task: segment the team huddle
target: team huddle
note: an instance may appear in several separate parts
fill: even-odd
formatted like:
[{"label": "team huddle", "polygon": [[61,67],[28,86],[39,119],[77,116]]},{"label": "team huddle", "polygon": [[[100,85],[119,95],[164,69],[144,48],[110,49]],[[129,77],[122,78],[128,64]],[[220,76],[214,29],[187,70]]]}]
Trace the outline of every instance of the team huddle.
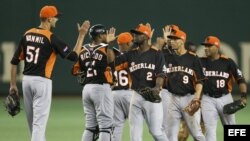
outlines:
[{"label": "team huddle", "polygon": [[[131,141],[142,141],[143,125],[145,120],[151,134],[155,141],[183,141],[187,139],[188,131],[195,141],[216,141],[216,134],[217,122],[219,117],[223,125],[227,125],[236,124],[234,113],[230,114],[224,112],[222,107],[234,101],[231,94],[233,81],[238,83],[241,95],[240,102],[241,105],[246,105],[247,101],[247,89],[245,80],[240,70],[233,60],[220,53],[220,38],[213,36],[207,36],[201,44],[204,46],[205,56],[197,56],[192,45],[186,43],[187,35],[178,25],[166,25],[163,29],[163,37],[158,37],[155,42],[152,41],[153,31],[150,24],[140,24],[134,29],[121,33],[116,37],[116,28],[107,29],[103,24],[97,24],[90,26],[90,21],[84,21],[82,25],[78,25],[79,35],[76,42],[75,48],[72,50],[54,34],[50,30],[55,27],[59,14],[55,6],[44,6],[40,12],[41,26],[30,29],[24,34],[12,59],[11,78],[10,92],[18,92],[16,85],[16,72],[18,63],[23,59],[25,63],[22,85],[23,89],[24,104],[31,136],[31,141],[45,141],[45,132],[50,110],[52,90],[52,82],[51,77],[57,54],[64,58],[74,62],[72,69],[72,74],[77,77],[78,82],[83,86],[82,93],[82,99],[85,118],[85,129],[82,136],[82,141],[122,141],[122,136],[124,123],[128,118],[129,124]],[[88,33],[91,40],[90,43],[83,44],[84,38]]]}]

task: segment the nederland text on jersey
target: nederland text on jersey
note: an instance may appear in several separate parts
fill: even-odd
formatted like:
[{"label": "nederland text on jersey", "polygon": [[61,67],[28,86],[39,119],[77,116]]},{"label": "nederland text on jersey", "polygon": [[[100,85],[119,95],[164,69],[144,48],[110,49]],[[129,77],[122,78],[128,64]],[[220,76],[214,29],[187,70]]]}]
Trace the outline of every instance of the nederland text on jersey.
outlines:
[{"label": "nederland text on jersey", "polygon": [[130,66],[132,67],[129,67],[130,72],[137,71],[135,70],[142,69],[150,69],[154,70],[155,69],[155,65],[154,64],[140,63],[141,64],[137,64]]},{"label": "nederland text on jersey", "polygon": [[193,75],[193,70],[189,68],[182,66],[173,66],[175,67],[167,68],[166,71],[167,73],[176,72],[185,72],[191,75]]},{"label": "nederland text on jersey", "polygon": [[205,76],[210,76],[219,77],[228,78],[229,77],[229,73],[217,71],[205,71]]}]

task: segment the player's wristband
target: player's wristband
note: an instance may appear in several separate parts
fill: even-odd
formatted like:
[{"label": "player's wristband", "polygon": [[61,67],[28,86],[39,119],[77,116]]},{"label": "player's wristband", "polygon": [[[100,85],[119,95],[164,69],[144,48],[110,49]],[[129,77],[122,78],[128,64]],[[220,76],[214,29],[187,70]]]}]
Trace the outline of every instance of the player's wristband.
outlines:
[{"label": "player's wristband", "polygon": [[242,92],[241,94],[241,98],[243,98],[247,99],[247,93],[246,92]]}]

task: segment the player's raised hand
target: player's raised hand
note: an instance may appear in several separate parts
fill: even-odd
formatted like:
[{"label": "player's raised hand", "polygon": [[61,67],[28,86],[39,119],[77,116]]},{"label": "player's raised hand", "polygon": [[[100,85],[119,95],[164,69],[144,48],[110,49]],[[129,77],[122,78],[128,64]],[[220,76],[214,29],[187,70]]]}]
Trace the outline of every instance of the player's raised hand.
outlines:
[{"label": "player's raised hand", "polygon": [[113,27],[111,27],[107,32],[107,38],[106,39],[107,43],[109,43],[113,41],[117,38],[115,35],[116,29]]},{"label": "player's raised hand", "polygon": [[165,40],[166,42],[168,40],[168,36],[171,34],[172,30],[171,25],[166,25],[163,29],[163,37]]},{"label": "player's raised hand", "polygon": [[154,33],[154,28],[153,30],[150,23],[146,23],[146,26],[151,30],[150,39],[152,38]]},{"label": "player's raised hand", "polygon": [[77,23],[78,30],[80,34],[82,34],[86,35],[88,31],[88,30],[90,27],[90,21],[89,20],[85,20],[81,26],[79,25],[81,24]]}]

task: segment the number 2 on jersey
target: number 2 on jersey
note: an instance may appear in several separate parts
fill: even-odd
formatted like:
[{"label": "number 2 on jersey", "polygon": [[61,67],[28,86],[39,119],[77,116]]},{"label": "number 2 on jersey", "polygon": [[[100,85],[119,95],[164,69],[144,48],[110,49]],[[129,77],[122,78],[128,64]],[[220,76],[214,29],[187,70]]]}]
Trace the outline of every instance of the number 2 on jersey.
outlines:
[{"label": "number 2 on jersey", "polygon": [[27,53],[26,57],[26,61],[29,62],[34,62],[34,64],[37,64],[38,60],[38,59],[40,48],[36,48],[32,46],[27,46],[27,48],[26,55]]},{"label": "number 2 on jersey", "polygon": [[153,76],[152,72],[148,72],[147,75],[147,80],[153,80],[152,76]]}]

